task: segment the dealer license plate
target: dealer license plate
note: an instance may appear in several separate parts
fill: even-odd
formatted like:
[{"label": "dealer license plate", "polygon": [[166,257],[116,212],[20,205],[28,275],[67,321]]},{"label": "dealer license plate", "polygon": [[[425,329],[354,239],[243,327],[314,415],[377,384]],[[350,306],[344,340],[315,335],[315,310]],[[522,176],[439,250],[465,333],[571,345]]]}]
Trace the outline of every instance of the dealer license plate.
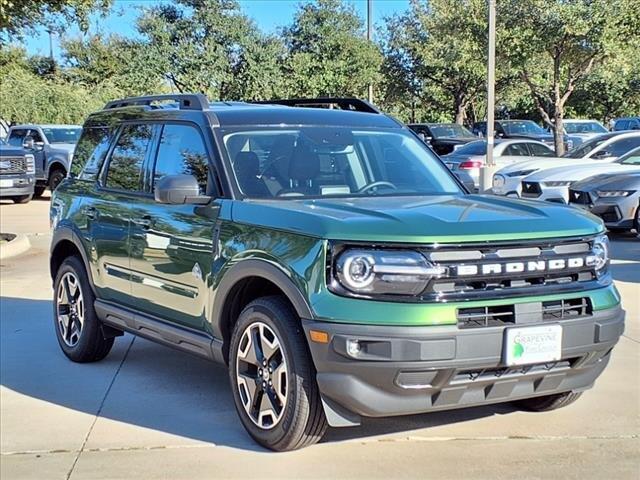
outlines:
[{"label": "dealer license plate", "polygon": [[562,326],[557,325],[551,325],[528,327],[506,329],[504,352],[505,363],[509,366],[542,363],[560,360],[562,351]]},{"label": "dealer license plate", "polygon": [[0,179],[0,187],[13,187],[13,180],[11,179]]}]

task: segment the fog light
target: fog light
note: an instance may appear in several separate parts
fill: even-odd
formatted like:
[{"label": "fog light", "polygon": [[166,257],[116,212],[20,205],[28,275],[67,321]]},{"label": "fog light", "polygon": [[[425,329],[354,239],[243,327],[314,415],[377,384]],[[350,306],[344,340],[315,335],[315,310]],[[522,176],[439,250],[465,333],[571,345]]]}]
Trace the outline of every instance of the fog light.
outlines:
[{"label": "fog light", "polygon": [[350,339],[348,339],[346,345],[347,349],[347,353],[351,356],[355,357],[360,353],[361,349],[361,347],[358,340]]}]

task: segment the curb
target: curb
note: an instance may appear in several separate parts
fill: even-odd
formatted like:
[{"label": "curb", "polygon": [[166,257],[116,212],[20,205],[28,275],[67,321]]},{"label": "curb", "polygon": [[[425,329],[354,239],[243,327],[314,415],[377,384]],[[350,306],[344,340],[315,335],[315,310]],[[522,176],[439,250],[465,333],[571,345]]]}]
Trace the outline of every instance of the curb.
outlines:
[{"label": "curb", "polygon": [[0,249],[0,260],[4,260],[21,254],[29,250],[31,246],[29,239],[26,235],[16,235],[16,237],[8,242],[4,243]]}]

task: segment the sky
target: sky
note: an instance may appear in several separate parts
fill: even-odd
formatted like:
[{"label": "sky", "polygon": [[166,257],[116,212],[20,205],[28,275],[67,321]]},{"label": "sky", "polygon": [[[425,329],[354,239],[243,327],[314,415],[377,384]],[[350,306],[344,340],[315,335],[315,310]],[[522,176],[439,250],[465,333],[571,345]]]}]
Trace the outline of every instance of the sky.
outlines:
[{"label": "sky", "polygon": [[[92,18],[89,32],[106,34],[113,33],[131,37],[136,35],[135,22],[139,9],[159,2],[155,0],[115,0],[110,13],[106,18],[96,16]],[[275,33],[281,27],[291,22],[299,0],[239,0],[242,10],[255,21],[260,29],[267,33]],[[373,22],[375,26],[382,23],[384,17],[403,12],[409,7],[409,0],[373,0]],[[41,27],[34,35],[29,35],[22,43],[30,54],[49,55],[49,34]],[[346,0],[346,2],[352,4],[361,18],[366,19],[367,4],[366,0]],[[60,58],[59,37],[54,33],[53,38],[54,57]],[[73,28],[64,34],[72,37],[81,35],[77,28]]]}]

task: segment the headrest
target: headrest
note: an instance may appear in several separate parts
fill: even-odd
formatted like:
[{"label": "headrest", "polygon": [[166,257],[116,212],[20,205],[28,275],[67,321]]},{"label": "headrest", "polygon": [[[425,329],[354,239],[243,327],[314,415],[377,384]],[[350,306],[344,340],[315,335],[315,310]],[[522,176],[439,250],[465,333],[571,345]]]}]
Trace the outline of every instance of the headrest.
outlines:
[{"label": "headrest", "polygon": [[235,158],[234,167],[237,175],[247,177],[251,176],[256,177],[260,172],[260,162],[258,157],[255,152],[247,151],[242,151],[237,154]]},{"label": "headrest", "polygon": [[289,178],[300,181],[305,181],[315,179],[320,172],[320,159],[318,155],[309,148],[309,146],[303,143],[298,143],[294,150],[289,167]]}]

